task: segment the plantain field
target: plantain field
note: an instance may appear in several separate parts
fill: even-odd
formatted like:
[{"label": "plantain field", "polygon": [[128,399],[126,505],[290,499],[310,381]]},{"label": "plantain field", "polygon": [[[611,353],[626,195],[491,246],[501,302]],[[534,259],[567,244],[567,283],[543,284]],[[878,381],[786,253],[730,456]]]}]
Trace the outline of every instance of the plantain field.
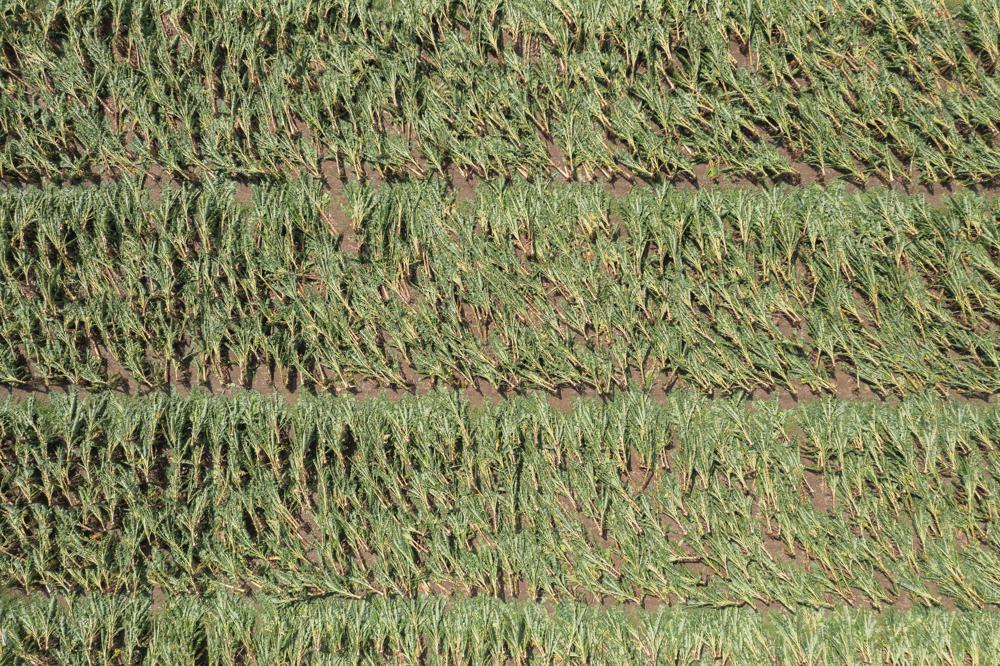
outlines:
[{"label": "plantain field", "polygon": [[0,664],[789,664],[1000,665],[1000,2],[996,0],[626,0],[285,0],[273,4],[233,0],[12,0],[0,4]]}]

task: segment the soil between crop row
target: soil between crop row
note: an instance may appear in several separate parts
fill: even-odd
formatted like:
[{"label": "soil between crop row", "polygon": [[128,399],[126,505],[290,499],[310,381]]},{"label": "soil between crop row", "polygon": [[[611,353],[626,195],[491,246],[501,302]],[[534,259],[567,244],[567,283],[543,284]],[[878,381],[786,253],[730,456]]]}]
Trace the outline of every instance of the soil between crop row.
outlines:
[{"label": "soil between crop row", "polygon": [[[544,396],[551,406],[564,411],[571,410],[574,401],[583,398],[608,398],[621,388],[607,392],[588,387],[564,386],[553,391],[514,388],[500,389],[481,379],[472,385],[457,382],[435,382],[417,377],[411,369],[403,371],[413,381],[403,386],[389,386],[366,380],[339,389],[304,385],[295,371],[258,364],[250,373],[239,367],[230,368],[227,376],[210,373],[201,381],[193,368],[183,376],[174,377],[166,386],[146,387],[138,385],[123,368],[116,366],[111,374],[120,380],[111,387],[87,388],[68,383],[32,384],[17,386],[0,384],[0,399],[34,399],[45,400],[54,395],[76,394],[84,396],[107,392],[117,395],[132,396],[166,393],[186,395],[196,390],[222,396],[250,390],[265,395],[276,395],[293,404],[303,395],[342,395],[363,399],[382,398],[397,400],[443,390],[454,391],[472,404],[496,403],[514,397],[535,394]],[[654,399],[662,399],[672,392],[697,390],[713,397],[741,396],[752,401],[776,401],[782,410],[818,400],[829,399],[897,404],[901,396],[893,394],[880,394],[871,386],[839,369],[834,372],[831,390],[820,392],[798,382],[789,387],[757,387],[752,390],[705,391],[680,378],[661,373],[643,386],[637,373],[633,376],[634,384]],[[948,391],[939,395],[953,402],[984,405],[997,402],[998,395],[968,395]]]}]

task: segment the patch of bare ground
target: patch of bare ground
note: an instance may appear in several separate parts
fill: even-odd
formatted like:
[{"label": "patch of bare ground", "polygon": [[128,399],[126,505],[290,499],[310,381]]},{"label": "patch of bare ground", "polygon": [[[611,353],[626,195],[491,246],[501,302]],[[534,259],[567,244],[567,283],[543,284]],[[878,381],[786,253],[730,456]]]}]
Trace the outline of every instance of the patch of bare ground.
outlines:
[{"label": "patch of bare ground", "polygon": [[159,202],[162,198],[162,193],[164,189],[172,188],[178,185],[171,175],[167,172],[158,164],[151,165],[144,178],[143,185],[153,202]]},{"label": "patch of bare ground", "polygon": [[728,40],[730,57],[737,68],[755,69],[757,67],[756,60],[746,42],[734,35]]},{"label": "patch of bare ground", "polygon": [[822,515],[831,513],[836,507],[836,499],[834,494],[825,477],[818,473],[805,469],[803,471],[803,482],[810,504],[815,512]]},{"label": "patch of bare ground", "polygon": [[251,203],[253,198],[252,193],[252,189],[248,183],[244,182],[238,182],[234,195],[234,200],[238,203],[245,204]]},{"label": "patch of bare ground", "polygon": [[165,594],[160,586],[154,585],[150,591],[150,595],[151,601],[149,609],[150,614],[157,615],[164,609],[167,600]]},{"label": "patch of bare ground", "polygon": [[635,180],[619,176],[615,176],[610,179],[603,179],[598,181],[611,196],[619,198],[627,196],[635,186]]},{"label": "patch of bare ground", "polygon": [[329,228],[339,239],[339,249],[353,256],[357,256],[361,247],[361,243],[355,231],[355,227],[347,213],[348,208],[344,188],[345,183],[344,176],[341,170],[333,160],[323,160],[321,164],[322,180],[329,199],[328,205],[322,213],[322,218]]},{"label": "patch of bare ground", "polygon": [[449,169],[447,177],[447,182],[453,193],[456,201],[460,203],[475,199],[477,195],[477,188],[484,182],[474,175],[465,173],[453,165]]},{"label": "patch of bare ground", "polygon": [[463,395],[465,399],[469,401],[470,405],[475,408],[484,405],[495,405],[501,403],[508,395],[498,390],[491,384],[477,380],[475,387],[469,390],[464,391]]}]

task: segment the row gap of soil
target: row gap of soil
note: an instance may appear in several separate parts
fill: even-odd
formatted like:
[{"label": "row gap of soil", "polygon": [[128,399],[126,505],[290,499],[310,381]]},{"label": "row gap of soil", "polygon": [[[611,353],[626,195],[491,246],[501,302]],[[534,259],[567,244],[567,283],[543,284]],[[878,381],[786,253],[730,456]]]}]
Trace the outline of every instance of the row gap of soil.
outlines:
[{"label": "row gap of soil", "polygon": [[[830,399],[898,404],[901,398],[899,394],[880,394],[875,388],[839,367],[834,370],[833,387],[825,392],[794,381],[790,387],[760,386],[750,389],[708,390],[665,372],[659,373],[647,384],[638,383],[638,371],[632,371],[632,380],[627,386],[613,386],[609,392],[588,386],[561,386],[553,390],[538,388],[498,387],[478,377],[473,385],[459,381],[439,382],[420,376],[410,368],[402,369],[408,380],[407,384],[392,386],[369,380],[361,380],[341,388],[306,385],[295,371],[261,363],[254,366],[252,374],[243,372],[239,367],[230,368],[227,374],[208,373],[203,381],[192,370],[182,376],[172,376],[170,383],[153,387],[141,386],[122,368],[114,369],[108,376],[118,380],[107,387],[85,387],[68,382],[32,383],[20,385],[0,384],[0,399],[24,400],[30,398],[45,400],[53,396],[75,394],[83,397],[104,392],[122,396],[135,396],[170,393],[185,395],[195,391],[228,396],[242,390],[276,396],[294,404],[303,395],[349,396],[360,399],[382,398],[396,401],[442,390],[455,391],[473,407],[496,403],[519,396],[540,395],[556,410],[566,412],[571,411],[575,402],[582,399],[608,399],[621,391],[640,390],[655,401],[665,402],[673,391],[696,391],[714,398],[741,397],[751,402],[777,401],[780,409],[787,410],[819,400]],[[997,403],[997,395],[972,395],[949,391],[938,396],[954,403],[984,406]],[[236,380],[241,374],[245,377],[243,383]]]},{"label": "row gap of soil", "polygon": [[[563,184],[590,183],[600,186],[613,196],[624,196],[635,187],[666,184],[681,189],[763,189],[780,186],[802,187],[816,185],[827,187],[838,183],[849,193],[889,190],[926,199],[931,205],[938,205],[957,192],[970,191],[993,197],[1000,191],[1000,182],[966,183],[960,181],[925,183],[917,170],[908,173],[909,182],[872,175],[862,182],[834,167],[827,167],[826,172],[797,158],[788,148],[780,145],[775,149],[790,162],[793,173],[775,177],[714,174],[709,163],[694,164],[693,173],[662,173],[649,176],[634,174],[623,167],[623,173],[608,177],[602,174],[574,172],[559,148],[549,139],[546,144],[554,164],[548,175],[533,174],[527,179]],[[342,195],[343,184],[351,180],[361,180],[375,186],[385,183],[441,178],[452,190],[458,202],[472,199],[479,185],[501,177],[488,177],[448,164],[443,174],[429,168],[399,173],[382,173],[369,164],[362,165],[362,172],[346,167],[336,160],[320,156],[315,176],[335,198]],[[194,171],[173,174],[156,163],[147,164],[141,178],[154,201],[164,189],[186,182],[197,182],[208,176],[207,172]],[[112,184],[128,174],[99,168],[91,175],[62,182],[49,179],[0,179],[0,191],[44,184],[95,186]],[[279,182],[285,178],[296,180],[305,173],[300,167],[289,165],[281,178],[260,176],[232,176],[232,180],[243,186],[260,182]],[[249,197],[249,190],[241,188],[239,197]]]}]

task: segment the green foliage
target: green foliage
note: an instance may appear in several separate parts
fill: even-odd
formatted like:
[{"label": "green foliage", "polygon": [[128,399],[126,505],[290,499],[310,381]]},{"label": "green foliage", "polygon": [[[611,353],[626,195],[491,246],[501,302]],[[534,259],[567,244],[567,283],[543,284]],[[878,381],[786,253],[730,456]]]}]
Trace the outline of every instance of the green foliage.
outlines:
[{"label": "green foliage", "polygon": [[594,0],[548,3],[519,0],[487,2],[288,2],[270,13],[244,0],[19,2],[4,2],[0,23],[0,178],[19,180],[92,178],[163,171],[185,179],[215,172],[233,176],[319,175],[324,157],[359,176],[369,167],[385,175],[448,173],[452,168],[487,176],[561,173],[585,179],[597,175],[693,175],[698,164],[736,176],[774,178],[790,174],[798,160],[830,175],[836,169],[854,180],[994,182],[1000,172],[997,1],[989,0],[905,2],[802,0],[606,2]]},{"label": "green foliage", "polygon": [[321,600],[286,606],[223,595],[203,600],[184,598],[172,601],[151,613],[148,600],[95,595],[71,598],[63,605],[35,597],[0,601],[0,660],[42,663],[135,664],[139,663],[274,664],[342,663],[347,664],[540,664],[565,663],[634,664],[786,664],[877,663],[903,666],[966,663],[991,663],[1000,649],[1000,620],[995,612],[950,613],[929,611],[879,614],[843,608],[831,613],[812,612],[759,614],[739,609],[710,610],[674,609],[629,613],[561,603],[547,610],[535,604],[478,599],[446,603],[440,599],[347,601]]},{"label": "green foliage", "polygon": [[569,414],[553,410],[541,397],[521,398],[475,409],[453,396],[437,394],[395,402],[302,396],[295,405],[242,392],[233,396],[55,397],[46,402],[6,402],[0,411],[0,577],[19,590],[65,595],[82,593],[147,594],[156,587],[166,596],[240,593],[287,602],[316,598],[413,598],[423,594],[638,604],[649,598],[709,607],[774,605],[823,609],[850,603],[883,608],[907,599],[917,606],[980,609],[1000,605],[1000,479],[994,466],[1000,434],[1000,408],[911,400],[896,406],[825,400],[784,412],[773,402],[747,403],[674,392],[662,404],[629,392],[605,402],[580,400]]},{"label": "green foliage", "polygon": [[[602,390],[674,376],[702,389],[751,390],[757,387],[832,390],[839,371],[890,395],[932,389],[992,396],[1000,387],[998,344],[1000,256],[996,201],[966,192],[937,207],[895,193],[848,194],[839,189],[686,191],[647,186],[615,199],[596,185],[541,185],[520,181],[489,181],[468,202],[458,203],[440,181],[406,182],[376,187],[352,182],[346,193],[354,231],[332,231],[329,202],[316,181],[253,186],[251,204],[237,203],[232,182],[216,181],[165,189],[154,202],[136,181],[98,187],[24,188],[0,192],[0,380],[9,385],[69,382],[94,388],[123,382],[124,375],[141,388],[212,376],[247,384],[258,366],[290,371],[305,386],[343,389],[367,381],[398,387],[413,378],[469,385],[480,379],[502,388],[552,389],[569,384]],[[345,233],[359,246],[357,253],[342,246]]]},{"label": "green foliage", "polygon": [[[665,185],[675,179],[803,183],[842,175],[856,183],[996,185],[1000,171],[999,0],[717,0],[421,2],[290,0],[268,7],[244,0],[10,0],[0,10],[0,387],[70,386],[69,395],[0,403],[0,663],[794,663],[985,664],[1000,654],[1000,405],[1000,215],[995,198],[967,191],[938,204],[888,191],[849,195],[844,188],[679,191]],[[558,412],[540,392],[477,408],[441,388],[485,383],[517,392],[583,387],[603,395]],[[897,404],[821,399],[784,412],[775,403],[733,399],[760,388],[845,395],[847,380],[898,400]],[[261,372],[305,389],[290,403],[237,389],[229,396],[161,391],[181,384],[250,386]],[[424,397],[366,401],[318,394],[420,384],[439,387]],[[648,181],[621,198],[581,181],[622,178]],[[676,389],[657,402],[639,390],[679,383],[722,398]],[[485,177],[468,201],[453,184],[458,174]],[[335,203],[343,181],[349,226]]]}]

